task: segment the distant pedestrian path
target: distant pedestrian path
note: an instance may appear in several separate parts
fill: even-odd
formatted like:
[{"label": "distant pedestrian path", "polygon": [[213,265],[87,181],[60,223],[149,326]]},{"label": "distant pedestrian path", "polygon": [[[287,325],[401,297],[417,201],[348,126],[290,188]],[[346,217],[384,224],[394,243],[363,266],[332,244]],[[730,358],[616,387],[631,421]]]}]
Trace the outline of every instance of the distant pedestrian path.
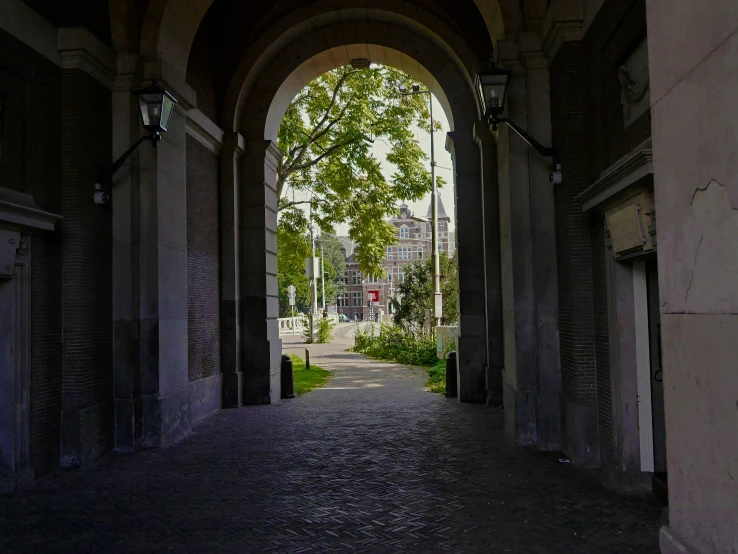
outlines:
[{"label": "distant pedestrian path", "polygon": [[[325,386],[281,404],[218,412],[205,420],[190,437],[174,447],[117,457],[97,467],[39,481],[33,490],[11,497],[0,497],[0,552],[264,552],[287,553],[367,552],[594,553],[657,552],[658,506],[651,502],[622,498],[605,490],[584,472],[558,462],[558,455],[538,453],[507,445],[503,437],[503,413],[498,409],[463,404],[424,390],[425,374],[397,364],[372,361],[344,350],[352,344],[352,329],[340,327],[334,344],[309,346],[314,362],[334,373]],[[285,351],[305,352],[297,337],[284,340]]]}]

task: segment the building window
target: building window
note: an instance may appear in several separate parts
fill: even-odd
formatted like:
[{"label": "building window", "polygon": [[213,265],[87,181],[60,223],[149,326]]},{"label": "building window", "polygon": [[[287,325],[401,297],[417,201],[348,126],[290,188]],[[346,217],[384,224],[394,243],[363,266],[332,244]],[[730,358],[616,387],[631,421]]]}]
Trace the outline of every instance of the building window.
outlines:
[{"label": "building window", "polygon": [[409,237],[409,229],[408,227],[403,225],[400,229],[400,238],[403,239],[408,239]]},{"label": "building window", "polygon": [[387,260],[394,260],[394,248],[392,247],[388,247],[386,248]]},{"label": "building window", "polygon": [[340,307],[347,307],[348,305],[348,295],[346,294],[338,294],[337,297],[337,306]]},{"label": "building window", "polygon": [[442,232],[446,232],[447,230],[447,222],[443,221],[439,223],[439,231]]},{"label": "building window", "polygon": [[404,282],[404,269],[403,267],[399,267],[398,270],[398,282]]},{"label": "building window", "polygon": [[412,247],[399,247],[398,250],[398,259],[401,260],[411,260],[412,258]]},{"label": "building window", "polygon": [[373,276],[370,276],[367,278],[367,282],[371,284],[374,284],[379,282],[379,280],[378,278]]},{"label": "building window", "polygon": [[356,270],[353,274],[352,285],[357,285],[361,284],[361,273],[357,271]]},{"label": "building window", "polygon": [[363,306],[363,293],[361,292],[353,292],[352,295],[352,304],[354,307],[358,307]]}]

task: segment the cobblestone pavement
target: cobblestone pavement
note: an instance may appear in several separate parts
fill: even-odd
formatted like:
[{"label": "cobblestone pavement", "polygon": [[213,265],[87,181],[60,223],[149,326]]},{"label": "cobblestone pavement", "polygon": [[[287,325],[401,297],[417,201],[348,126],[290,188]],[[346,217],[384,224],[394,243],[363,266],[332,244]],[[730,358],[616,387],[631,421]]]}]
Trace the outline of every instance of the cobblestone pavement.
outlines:
[{"label": "cobblestone pavement", "polygon": [[605,490],[588,474],[558,461],[559,456],[507,446],[503,438],[503,413],[498,409],[465,404],[424,391],[424,372],[394,364],[375,362],[342,351],[351,335],[339,337],[337,346],[313,346],[313,361],[335,373],[324,388],[276,405],[219,412],[209,417],[184,441],[169,448],[116,456],[91,469],[70,472],[40,480],[30,491],[0,498],[0,552],[273,552],[318,553],[337,552],[443,552],[584,553],[657,552],[657,533],[660,508],[652,502],[619,497]]}]

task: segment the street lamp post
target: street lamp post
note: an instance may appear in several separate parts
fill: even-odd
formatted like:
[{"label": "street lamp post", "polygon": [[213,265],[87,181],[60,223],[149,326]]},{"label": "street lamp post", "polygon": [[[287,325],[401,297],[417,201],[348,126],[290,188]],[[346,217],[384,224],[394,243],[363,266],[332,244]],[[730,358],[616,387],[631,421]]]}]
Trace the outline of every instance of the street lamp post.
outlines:
[{"label": "street lamp post", "polygon": [[442,296],[440,286],[440,263],[438,249],[438,207],[437,198],[438,194],[435,173],[434,129],[432,93],[429,89],[421,90],[420,85],[416,84],[412,88],[412,92],[408,92],[404,84],[400,86],[401,95],[407,95],[428,94],[429,98],[430,114],[431,121],[430,126],[431,170],[432,185],[431,198],[431,218],[433,275],[434,293],[433,314],[436,327],[441,325],[442,311]]},{"label": "street lamp post", "polygon": [[324,255],[324,244],[323,246],[322,235],[321,237],[321,274],[322,296],[322,307],[325,312],[326,308],[326,302],[325,281]]}]

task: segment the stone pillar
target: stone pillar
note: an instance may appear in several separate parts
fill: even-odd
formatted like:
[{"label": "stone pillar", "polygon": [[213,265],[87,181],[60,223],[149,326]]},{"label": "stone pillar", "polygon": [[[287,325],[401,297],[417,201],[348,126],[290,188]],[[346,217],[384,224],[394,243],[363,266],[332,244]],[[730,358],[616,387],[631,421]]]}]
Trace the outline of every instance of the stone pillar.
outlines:
[{"label": "stone pillar", "polygon": [[280,381],[281,343],[278,326],[277,243],[277,210],[276,177],[277,165],[282,155],[274,143],[270,141],[253,141],[247,143],[241,165],[241,189],[238,196],[240,209],[238,223],[240,295],[239,314],[241,333],[241,369],[243,373],[243,403],[248,404],[268,404],[280,400]]},{"label": "stone pillar", "polygon": [[[530,191],[531,239],[533,265],[533,287],[535,298],[535,311],[538,394],[536,409],[538,430],[538,448],[542,450],[553,450],[559,447],[561,440],[561,377],[560,366],[556,226],[554,203],[554,187],[548,178],[553,168],[553,160],[541,156],[529,147],[528,158]],[[540,50],[538,37],[534,35],[523,35],[521,43],[521,53],[525,68],[528,132],[544,145],[551,145],[551,115],[548,62]]]},{"label": "stone pillar", "polygon": [[[504,346],[503,396],[505,409],[505,428],[508,439],[517,445],[530,446],[537,444],[538,432],[536,423],[537,357],[537,341],[535,319],[535,298],[534,294],[528,154],[528,145],[505,125],[501,125],[497,132],[498,156],[501,251],[501,268]],[[498,42],[498,61],[513,71],[507,94],[507,116],[523,128],[527,127],[527,100],[524,69],[518,58],[516,44],[508,42]]]},{"label": "stone pillar", "polygon": [[241,364],[240,304],[239,257],[239,167],[244,145],[243,137],[234,131],[224,134],[221,154],[220,195],[221,292],[221,365],[223,377],[222,408],[237,408],[243,405],[243,376]]},{"label": "stone pillar", "polygon": [[738,228],[738,142],[736,138],[738,83],[738,8],[734,0],[713,0],[707,9],[700,0],[683,0],[678,11],[669,0],[648,0],[647,15],[652,117],[655,194],[658,210],[658,268],[661,314],[669,496],[669,527],[661,530],[661,551],[668,554],[679,552],[725,553],[738,551],[738,392],[738,340],[738,244],[735,239]]},{"label": "stone pillar", "polygon": [[187,408],[188,356],[187,252],[185,114],[179,104],[171,118],[169,128],[156,148],[146,143],[140,149],[139,190],[140,322],[140,379],[142,422],[142,446],[160,446],[177,439],[190,431],[190,420]]},{"label": "stone pillar", "polygon": [[[543,158],[504,123],[498,130],[498,152],[504,351],[503,395],[505,408],[506,432],[511,441],[519,445],[535,445],[544,450],[557,449],[560,440],[558,320],[558,307],[556,285],[556,242],[552,191],[548,176],[551,169],[551,159]],[[519,44],[504,41],[498,44],[500,62],[514,71],[508,91],[507,117],[527,131],[543,144],[550,143],[550,114],[548,96],[546,63],[537,47],[536,37],[523,35]]]},{"label": "stone pillar", "polygon": [[481,184],[484,230],[483,241],[484,251],[485,306],[487,353],[487,368],[486,383],[488,404],[498,406],[503,404],[502,383],[502,374],[504,370],[504,350],[502,316],[500,250],[499,192],[498,188],[497,145],[491,133],[487,121],[478,121],[474,128],[474,135],[481,149]]},{"label": "stone pillar", "polygon": [[[115,410],[115,450],[123,452],[130,452],[136,449],[141,437],[140,400],[134,393],[138,386],[139,365],[138,346],[139,325],[138,316],[138,230],[135,226],[134,209],[138,202],[138,154],[137,151],[113,177],[111,193],[113,236],[112,244],[113,268],[113,363],[114,373],[113,387]],[[113,160],[123,154],[138,138],[140,122],[135,98],[132,92],[135,87],[139,63],[135,56],[118,56],[118,72],[114,81],[112,100],[113,106]]]},{"label": "stone pillar", "polygon": [[472,127],[448,133],[447,149],[451,152],[454,164],[456,200],[455,209],[457,214],[463,214],[463,217],[456,217],[458,284],[458,310],[459,314],[457,348],[458,384],[458,397],[460,402],[485,402],[487,398],[486,371],[487,361],[486,316],[483,232],[484,226],[482,204],[480,150],[474,139]]}]

